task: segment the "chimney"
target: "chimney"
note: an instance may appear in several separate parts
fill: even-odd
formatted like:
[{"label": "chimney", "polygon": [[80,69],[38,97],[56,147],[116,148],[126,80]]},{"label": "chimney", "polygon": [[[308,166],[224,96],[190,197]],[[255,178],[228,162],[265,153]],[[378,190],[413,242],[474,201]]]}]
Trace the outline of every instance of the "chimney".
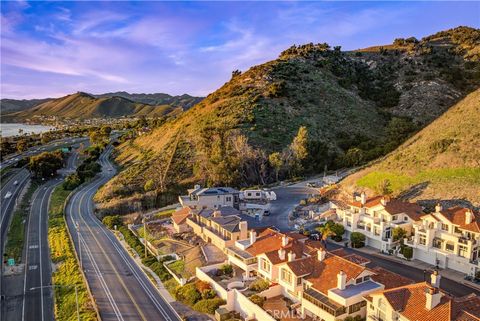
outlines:
[{"label": "chimney", "polygon": [[282,248],[278,250],[278,253],[280,260],[285,260],[285,250]]},{"label": "chimney", "polygon": [[238,238],[242,240],[247,238],[248,236],[248,225],[247,221],[243,221],[239,222],[240,237]]},{"label": "chimney", "polygon": [[431,285],[436,288],[438,288],[440,287],[440,283],[441,275],[440,276],[437,270],[434,270],[432,274],[431,275]]},{"label": "chimney", "polygon": [[382,196],[381,203],[383,206],[386,206],[389,201],[389,197],[388,196],[384,196],[383,198]]},{"label": "chimney", "polygon": [[472,223],[473,218],[473,214],[470,209],[466,211],[465,216],[465,224],[468,224]]},{"label": "chimney", "polygon": [[291,251],[290,251],[287,256],[288,258],[288,262],[290,262],[294,260],[296,256],[295,253],[294,253]]},{"label": "chimney", "polygon": [[427,310],[431,310],[437,306],[440,302],[441,298],[442,295],[438,289],[429,287],[425,289],[426,297],[426,308]]},{"label": "chimney", "polygon": [[256,242],[256,231],[252,230],[251,232],[250,230],[250,244],[252,244]]},{"label": "chimney", "polygon": [[283,235],[282,238],[282,247],[284,247],[288,245],[288,237],[285,235]]},{"label": "chimney", "polygon": [[320,260],[320,262],[324,260],[326,255],[326,251],[323,249],[318,249],[317,252],[317,257],[319,262]]},{"label": "chimney", "polygon": [[443,209],[441,204],[439,202],[435,207],[435,211],[436,213],[440,213]]},{"label": "chimney", "polygon": [[213,213],[213,216],[214,218],[219,217],[221,216],[221,212],[219,210],[215,210]]},{"label": "chimney", "polygon": [[362,206],[366,204],[367,196],[366,198],[366,194],[367,193],[363,192],[361,194],[361,202]]},{"label": "chimney", "polygon": [[346,285],[346,273],[341,270],[337,275],[337,288],[340,290],[344,290]]}]

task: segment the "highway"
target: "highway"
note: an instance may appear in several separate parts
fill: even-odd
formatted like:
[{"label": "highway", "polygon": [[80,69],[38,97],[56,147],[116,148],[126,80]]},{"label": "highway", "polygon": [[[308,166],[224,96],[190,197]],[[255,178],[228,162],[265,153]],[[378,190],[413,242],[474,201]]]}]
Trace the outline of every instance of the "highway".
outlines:
[{"label": "highway", "polygon": [[[0,296],[5,295],[4,291],[3,280],[4,256],[4,251],[6,244],[8,227],[12,218],[12,213],[20,192],[30,178],[30,173],[25,169],[21,169],[6,182],[2,182],[0,193],[1,198],[0,201],[0,245]],[[0,320],[4,320],[2,318],[3,303],[0,309]],[[5,198],[7,193],[11,193],[11,197]]]},{"label": "highway", "polygon": [[116,172],[107,159],[111,151],[110,148],[98,159],[103,168],[101,174],[89,184],[82,187],[71,197],[67,207],[67,224],[74,240],[76,250],[81,260],[81,266],[85,272],[94,297],[97,303],[103,321],[116,320],[133,320],[137,321],[158,320],[172,321],[180,320],[173,308],[163,299],[152,284],[112,233],[95,217],[94,212],[93,196],[101,185],[105,184]]},{"label": "highway", "polygon": [[[54,189],[64,180],[62,176],[45,183],[36,190],[32,197],[29,216],[27,222],[23,259],[24,267],[22,275],[14,275],[4,279],[2,274],[2,284],[6,283],[2,294],[6,295],[5,299],[0,310],[1,316],[0,320],[22,320],[49,321],[54,320],[53,301],[53,295],[51,286],[51,264],[48,241],[48,212],[50,196]],[[30,175],[26,169],[22,169],[2,187],[2,198],[5,189],[12,190],[14,187],[18,189],[29,179]],[[5,213],[2,201],[2,245],[5,244],[9,222],[13,209],[13,205],[5,205]],[[65,167],[58,172],[63,176],[74,170],[77,155],[75,151],[69,158]],[[18,192],[11,196],[12,203]],[[18,183],[14,184],[15,179]]]}]

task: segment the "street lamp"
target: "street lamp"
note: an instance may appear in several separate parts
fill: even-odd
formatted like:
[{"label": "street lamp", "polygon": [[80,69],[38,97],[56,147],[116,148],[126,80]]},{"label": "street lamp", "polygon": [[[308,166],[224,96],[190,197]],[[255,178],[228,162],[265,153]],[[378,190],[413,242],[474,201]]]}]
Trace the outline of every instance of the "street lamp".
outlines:
[{"label": "street lamp", "polygon": [[79,249],[79,261],[80,267],[83,271],[82,258],[82,253],[81,251],[82,247],[80,239],[79,225],[78,221],[75,221],[75,226],[77,233],[77,237]]},{"label": "street lamp", "polygon": [[78,292],[77,285],[63,285],[53,284],[55,285],[51,285],[36,287],[32,287],[28,290],[32,291],[38,289],[45,288],[64,287],[70,288],[74,287],[75,289],[76,303],[77,321],[80,321],[79,305],[78,298]]},{"label": "street lamp", "polygon": [[148,255],[147,248],[147,227],[146,220],[145,216],[142,220],[142,222],[144,226],[144,241],[145,253],[145,257],[146,259]]}]

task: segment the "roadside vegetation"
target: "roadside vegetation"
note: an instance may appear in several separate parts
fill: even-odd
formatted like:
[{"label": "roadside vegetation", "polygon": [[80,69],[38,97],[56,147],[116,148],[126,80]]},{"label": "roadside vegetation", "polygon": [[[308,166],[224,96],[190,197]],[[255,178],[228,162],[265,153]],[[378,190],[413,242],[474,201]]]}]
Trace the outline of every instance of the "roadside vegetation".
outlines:
[{"label": "roadside vegetation", "polygon": [[11,258],[15,259],[15,262],[21,262],[22,258],[22,254],[25,242],[25,238],[26,234],[25,228],[27,227],[27,222],[31,206],[32,196],[39,186],[39,184],[32,180],[13,215],[12,219],[7,235],[7,239],[5,248],[5,252],[6,258]]},{"label": "roadside vegetation", "polygon": [[48,226],[48,235],[52,262],[56,265],[52,277],[52,282],[54,286],[55,306],[55,318],[58,320],[69,320],[73,321],[77,320],[76,300],[75,287],[77,288],[78,294],[79,310],[81,320],[92,321],[98,319],[90,297],[78,263],[74,253],[74,249],[68,234],[64,213],[64,204],[71,191],[65,190],[62,186],[58,186],[52,194],[50,202]]}]

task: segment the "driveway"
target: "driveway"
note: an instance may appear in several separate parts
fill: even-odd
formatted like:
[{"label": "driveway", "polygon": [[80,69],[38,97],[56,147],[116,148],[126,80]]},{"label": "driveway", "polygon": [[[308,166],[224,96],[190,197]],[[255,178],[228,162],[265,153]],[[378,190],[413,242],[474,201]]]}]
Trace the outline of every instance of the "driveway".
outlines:
[{"label": "driveway", "polygon": [[299,183],[295,185],[278,187],[271,189],[277,194],[277,199],[269,203],[268,208],[270,212],[270,216],[263,216],[262,222],[276,227],[282,231],[289,231],[294,229],[289,224],[288,216],[299,203],[299,201],[306,198],[310,195],[319,193],[315,189],[300,185]]}]

